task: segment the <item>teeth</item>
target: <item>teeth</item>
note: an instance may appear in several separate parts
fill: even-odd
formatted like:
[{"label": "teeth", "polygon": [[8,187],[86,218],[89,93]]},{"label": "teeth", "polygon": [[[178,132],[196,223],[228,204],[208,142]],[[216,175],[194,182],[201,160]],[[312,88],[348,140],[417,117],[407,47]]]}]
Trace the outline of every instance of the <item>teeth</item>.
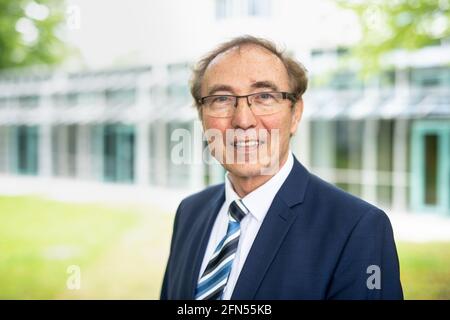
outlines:
[{"label": "teeth", "polygon": [[241,141],[235,142],[235,146],[240,147],[250,147],[259,145],[259,142],[255,140],[251,140],[253,141]]}]

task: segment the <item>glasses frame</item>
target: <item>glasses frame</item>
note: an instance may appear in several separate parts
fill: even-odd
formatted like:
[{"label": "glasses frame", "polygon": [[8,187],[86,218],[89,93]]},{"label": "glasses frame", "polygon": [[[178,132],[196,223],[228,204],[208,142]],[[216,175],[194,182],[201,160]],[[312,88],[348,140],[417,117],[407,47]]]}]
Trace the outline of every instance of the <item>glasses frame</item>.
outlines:
[{"label": "glasses frame", "polygon": [[287,92],[271,91],[267,91],[269,92],[259,92],[246,95],[239,95],[221,94],[205,96],[198,99],[198,103],[203,106],[204,104],[204,100],[208,98],[215,97],[224,97],[222,96],[230,97],[234,97],[235,99],[235,103],[234,107],[236,108],[238,104],[240,98],[246,98],[248,106],[251,107],[251,103],[250,102],[249,97],[261,94],[269,94],[274,93],[281,94],[283,101],[287,99],[294,103],[297,101],[297,95],[293,93]]}]

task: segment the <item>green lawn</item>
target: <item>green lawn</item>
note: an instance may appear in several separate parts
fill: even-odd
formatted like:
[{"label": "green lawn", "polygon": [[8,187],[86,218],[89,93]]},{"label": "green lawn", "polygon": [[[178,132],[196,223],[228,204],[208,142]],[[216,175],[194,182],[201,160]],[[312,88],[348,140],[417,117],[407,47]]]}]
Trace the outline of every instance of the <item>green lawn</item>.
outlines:
[{"label": "green lawn", "polygon": [[[131,206],[125,207],[116,206],[112,207],[88,204],[69,204],[32,197],[0,197],[0,299],[157,299],[168,252],[173,216],[155,208]],[[406,299],[450,299],[450,243],[428,243],[424,244],[398,243],[398,249],[400,257],[402,281]],[[66,268],[71,265],[78,265],[81,271],[81,288],[77,290],[68,290],[66,283],[69,276]]]},{"label": "green lawn", "polygon": [[450,299],[450,242],[437,242],[433,243],[399,243],[397,248],[399,254],[401,270],[401,278],[404,291],[405,299]]},{"label": "green lawn", "polygon": [[[138,226],[143,219],[143,213],[135,208],[115,208],[96,205],[74,204],[68,204],[31,197],[0,197],[0,298],[23,299],[49,299],[56,298],[70,291],[66,287],[66,282],[69,276],[66,269],[71,265],[79,266],[81,270],[81,285],[82,289],[87,286],[91,267],[101,260],[122,241],[123,236]],[[110,265],[101,271],[114,278],[115,265]]]}]

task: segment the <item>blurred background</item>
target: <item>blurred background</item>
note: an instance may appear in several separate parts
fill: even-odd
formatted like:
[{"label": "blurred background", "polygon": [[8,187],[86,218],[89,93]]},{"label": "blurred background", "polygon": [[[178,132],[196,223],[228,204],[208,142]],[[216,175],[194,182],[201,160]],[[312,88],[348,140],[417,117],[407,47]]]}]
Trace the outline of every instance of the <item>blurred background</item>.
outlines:
[{"label": "blurred background", "polygon": [[[188,89],[190,71],[195,61],[217,44],[238,35],[248,34],[273,40],[305,65],[309,72],[310,86],[304,98],[305,112],[299,129],[292,141],[291,149],[310,171],[346,190],[384,209],[391,219],[398,248],[405,299],[450,299],[450,0],[277,0],[130,0],[126,1],[100,0],[0,0],[0,299],[157,299],[168,254],[174,213],[182,198],[207,186],[224,181],[224,171],[217,163],[202,161],[205,144]],[[181,164],[173,160],[175,147],[182,142],[187,160]],[[182,128],[191,135],[187,141],[179,141],[173,130]]]}]

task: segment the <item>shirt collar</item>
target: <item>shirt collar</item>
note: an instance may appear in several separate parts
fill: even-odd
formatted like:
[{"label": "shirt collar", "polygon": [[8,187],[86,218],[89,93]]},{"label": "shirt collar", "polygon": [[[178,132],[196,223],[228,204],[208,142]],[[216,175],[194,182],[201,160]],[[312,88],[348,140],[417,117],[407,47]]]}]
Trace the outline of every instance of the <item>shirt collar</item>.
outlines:
[{"label": "shirt collar", "polygon": [[[263,220],[269,209],[275,196],[281,187],[291,171],[294,163],[294,159],[291,151],[289,151],[287,160],[277,173],[262,185],[244,197],[242,200],[244,204],[249,210],[252,215],[260,222]],[[228,171],[225,178],[225,204],[227,207],[234,201],[240,198],[234,189],[228,176]]]}]

